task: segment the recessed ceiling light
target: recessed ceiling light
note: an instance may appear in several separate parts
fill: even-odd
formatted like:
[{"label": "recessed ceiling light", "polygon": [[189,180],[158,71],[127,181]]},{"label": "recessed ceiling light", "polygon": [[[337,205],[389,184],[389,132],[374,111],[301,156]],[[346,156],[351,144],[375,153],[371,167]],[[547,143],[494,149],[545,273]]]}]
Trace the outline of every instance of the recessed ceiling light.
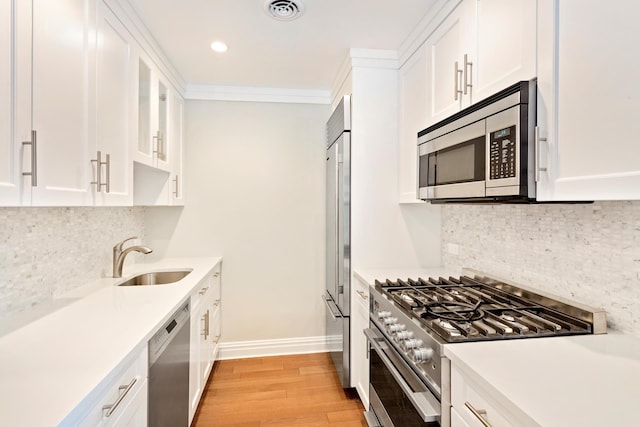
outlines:
[{"label": "recessed ceiling light", "polygon": [[264,7],[265,11],[268,15],[277,20],[288,21],[296,19],[302,15],[304,11],[304,6],[300,0],[292,1],[294,0],[265,0]]},{"label": "recessed ceiling light", "polygon": [[228,46],[223,42],[219,41],[215,41],[211,43],[211,49],[215,51],[216,52],[225,52],[228,50]]}]

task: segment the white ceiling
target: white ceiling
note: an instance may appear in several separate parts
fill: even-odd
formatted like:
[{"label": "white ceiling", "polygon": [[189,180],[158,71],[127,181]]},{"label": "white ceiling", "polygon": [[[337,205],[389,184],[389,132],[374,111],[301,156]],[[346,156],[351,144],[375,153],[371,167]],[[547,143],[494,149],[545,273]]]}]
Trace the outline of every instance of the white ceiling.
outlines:
[{"label": "white ceiling", "polygon": [[[187,84],[322,90],[329,90],[350,48],[396,50],[437,0],[300,0],[305,6],[304,14],[295,21],[277,21],[266,15],[263,8],[264,0],[128,0]],[[213,53],[209,46],[213,40],[222,40],[230,47],[225,54]]]}]

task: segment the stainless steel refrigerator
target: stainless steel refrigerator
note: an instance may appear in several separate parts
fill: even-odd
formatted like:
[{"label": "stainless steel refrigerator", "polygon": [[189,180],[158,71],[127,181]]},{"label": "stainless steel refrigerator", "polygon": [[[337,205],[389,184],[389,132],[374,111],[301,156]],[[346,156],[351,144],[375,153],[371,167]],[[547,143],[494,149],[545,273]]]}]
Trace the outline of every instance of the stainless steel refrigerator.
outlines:
[{"label": "stainless steel refrigerator", "polygon": [[327,308],[326,317],[326,332],[332,358],[343,387],[350,388],[350,336],[349,332],[350,296],[350,180],[351,152],[350,148],[351,112],[350,96],[345,96],[333,112],[327,124],[326,201],[326,291],[323,298]]}]

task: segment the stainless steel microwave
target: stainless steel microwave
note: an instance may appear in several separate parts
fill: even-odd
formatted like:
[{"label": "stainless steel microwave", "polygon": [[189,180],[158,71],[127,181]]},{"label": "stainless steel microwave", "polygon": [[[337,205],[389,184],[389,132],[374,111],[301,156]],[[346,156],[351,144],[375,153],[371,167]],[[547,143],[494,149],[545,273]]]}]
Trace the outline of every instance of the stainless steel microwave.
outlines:
[{"label": "stainless steel microwave", "polygon": [[534,133],[536,121],[535,117],[536,81],[532,80],[520,82],[418,133],[418,188],[419,198],[433,203],[462,202],[535,202],[535,154]]}]

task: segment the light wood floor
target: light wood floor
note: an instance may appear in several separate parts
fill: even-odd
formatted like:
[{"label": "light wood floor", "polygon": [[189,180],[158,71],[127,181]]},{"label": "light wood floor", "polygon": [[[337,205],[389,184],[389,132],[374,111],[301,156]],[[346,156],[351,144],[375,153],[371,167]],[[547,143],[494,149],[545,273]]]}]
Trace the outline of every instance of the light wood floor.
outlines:
[{"label": "light wood floor", "polygon": [[200,427],[222,426],[229,427],[302,426],[367,427],[363,414],[364,409],[355,391],[344,391],[341,386],[330,357],[328,353],[310,354],[217,361],[191,426]]}]

